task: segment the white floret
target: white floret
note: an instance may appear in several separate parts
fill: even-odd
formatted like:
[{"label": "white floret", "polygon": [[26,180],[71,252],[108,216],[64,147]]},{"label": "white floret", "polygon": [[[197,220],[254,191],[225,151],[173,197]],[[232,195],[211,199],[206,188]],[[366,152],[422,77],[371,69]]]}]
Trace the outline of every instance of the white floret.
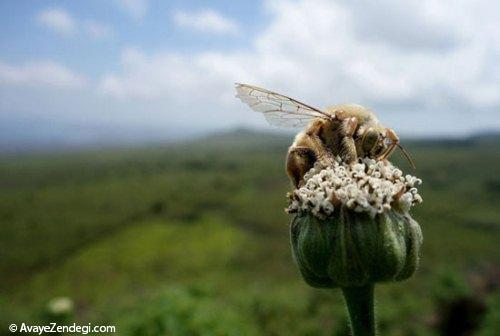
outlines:
[{"label": "white floret", "polygon": [[364,158],[352,165],[346,164],[337,159],[332,166],[324,168],[317,165],[304,175],[305,184],[293,192],[290,198],[291,202],[288,208],[288,212],[303,212],[308,211],[320,218],[325,218],[333,214],[336,206],[343,205],[357,212],[365,212],[373,216],[389,210],[396,204],[401,211],[407,212],[414,205],[422,202],[422,198],[418,193],[417,187],[423,182],[416,177],[409,175],[403,176],[402,171],[388,162],[377,161],[369,158]]}]

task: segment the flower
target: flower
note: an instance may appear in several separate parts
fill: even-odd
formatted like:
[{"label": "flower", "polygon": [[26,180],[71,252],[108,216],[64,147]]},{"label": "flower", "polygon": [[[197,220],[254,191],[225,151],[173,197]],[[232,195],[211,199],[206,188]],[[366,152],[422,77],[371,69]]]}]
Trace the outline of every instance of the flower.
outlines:
[{"label": "flower", "polygon": [[357,163],[351,165],[341,162],[339,157],[332,166],[325,168],[317,165],[304,175],[305,184],[293,192],[289,197],[291,202],[287,209],[288,213],[309,212],[320,219],[324,219],[332,215],[337,207],[344,206],[355,211],[368,213],[372,217],[395,208],[406,214],[414,204],[422,203],[422,198],[418,193],[417,187],[423,182],[416,177],[409,175],[403,176],[402,171],[388,162],[379,161],[369,158],[359,159]]},{"label": "flower", "polygon": [[68,297],[56,297],[49,301],[48,305],[48,309],[52,314],[57,315],[61,315],[68,314],[72,312],[74,307],[73,301]]},{"label": "flower", "polygon": [[290,231],[293,255],[306,282],[315,287],[339,287],[343,288],[365,286],[381,281],[402,280],[412,275],[417,268],[418,258],[422,237],[419,225],[409,214],[411,207],[423,201],[416,188],[423,182],[415,176],[407,175],[387,161],[379,161],[369,158],[362,158],[353,164],[347,164],[337,158],[331,167],[323,167],[318,164],[305,174],[303,186],[289,194],[290,203],[287,212],[293,214]]}]

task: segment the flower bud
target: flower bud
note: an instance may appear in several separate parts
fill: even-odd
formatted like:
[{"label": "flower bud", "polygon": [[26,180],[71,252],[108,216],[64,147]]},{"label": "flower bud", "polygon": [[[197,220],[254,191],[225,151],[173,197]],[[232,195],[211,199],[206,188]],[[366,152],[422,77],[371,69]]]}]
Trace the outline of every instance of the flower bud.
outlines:
[{"label": "flower bud", "polygon": [[308,212],[299,212],[293,215],[290,232],[293,256],[297,263],[304,280],[313,287],[357,287],[384,281],[398,281],[406,279],[414,273],[418,265],[419,252],[422,241],[422,236],[420,228],[417,222],[413,220],[409,214],[393,208],[373,216],[365,212],[357,212],[342,206],[329,217],[321,219]]}]

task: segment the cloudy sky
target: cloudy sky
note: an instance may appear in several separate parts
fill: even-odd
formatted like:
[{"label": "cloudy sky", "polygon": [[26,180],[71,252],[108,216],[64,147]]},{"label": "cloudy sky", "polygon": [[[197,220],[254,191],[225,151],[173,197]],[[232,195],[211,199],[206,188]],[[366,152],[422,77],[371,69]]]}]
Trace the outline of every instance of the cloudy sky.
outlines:
[{"label": "cloudy sky", "polygon": [[463,136],[477,131],[500,130],[500,4],[490,0],[450,1],[343,0],[213,1],[93,0],[85,1],[11,1],[0,1],[0,141],[11,143],[64,141],[71,143],[129,140],[167,139],[240,126],[271,130],[261,115],[251,111],[234,98],[234,82],[252,83],[286,94],[318,107],[345,102],[355,102],[372,108],[384,124],[407,136]]}]

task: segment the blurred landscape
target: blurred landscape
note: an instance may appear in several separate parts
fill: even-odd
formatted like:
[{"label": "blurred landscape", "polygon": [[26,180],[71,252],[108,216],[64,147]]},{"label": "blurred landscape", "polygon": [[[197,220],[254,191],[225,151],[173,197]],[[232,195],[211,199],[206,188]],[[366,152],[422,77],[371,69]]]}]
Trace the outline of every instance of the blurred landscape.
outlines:
[{"label": "blurred landscape", "polygon": [[9,324],[116,325],[118,336],[328,335],[345,336],[349,333],[344,302],[338,290],[310,289],[301,278],[290,251],[288,215],[284,213],[290,184],[284,170],[285,153],[293,138],[291,133],[268,133],[263,115],[255,113],[235,98],[235,83],[249,83],[289,96],[320,109],[340,103],[356,102],[373,110],[383,125],[396,130],[417,163],[415,174],[399,152],[392,158],[403,170],[424,180],[420,193],[425,201],[412,213],[425,233],[421,266],[416,276],[404,283],[379,284],[376,291],[380,336],[500,336],[500,3],[488,0],[442,1],[343,0],[179,1],[140,0],[82,1],[1,0],[0,5],[0,336],[9,335]]},{"label": "blurred landscape", "polygon": [[[116,326],[120,335],[348,335],[346,312],[339,291],[311,289],[302,280],[290,254],[285,194],[290,188],[284,169],[284,160],[291,136],[255,132],[242,129],[181,143],[140,147],[14,154],[0,156],[0,308],[1,334],[9,335],[7,325],[19,322],[39,324],[55,320]],[[424,238],[421,266],[416,276],[404,283],[380,284],[376,289],[380,335],[469,335],[492,336],[500,334],[500,224],[499,220],[500,190],[500,135],[493,133],[457,140],[436,139],[404,142],[416,161],[416,174],[424,180],[421,192],[425,202],[414,210],[414,217],[422,226]],[[51,311],[48,303],[55,298],[70,298],[75,307],[63,313]],[[407,163],[396,153],[393,160],[405,171],[411,172]]]}]

